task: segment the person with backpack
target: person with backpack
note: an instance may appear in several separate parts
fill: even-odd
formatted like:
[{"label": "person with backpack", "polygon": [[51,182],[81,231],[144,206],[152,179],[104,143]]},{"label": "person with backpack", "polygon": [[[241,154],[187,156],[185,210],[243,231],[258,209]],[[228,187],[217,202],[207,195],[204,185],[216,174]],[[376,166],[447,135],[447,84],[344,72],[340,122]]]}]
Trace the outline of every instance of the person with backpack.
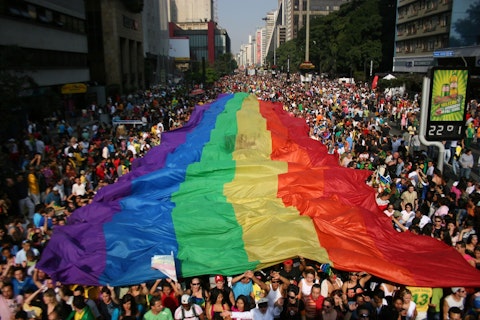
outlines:
[{"label": "person with backpack", "polygon": [[205,320],[205,316],[202,309],[199,305],[190,303],[190,296],[186,294],[184,294],[181,298],[181,305],[175,310],[174,319],[177,320]]}]

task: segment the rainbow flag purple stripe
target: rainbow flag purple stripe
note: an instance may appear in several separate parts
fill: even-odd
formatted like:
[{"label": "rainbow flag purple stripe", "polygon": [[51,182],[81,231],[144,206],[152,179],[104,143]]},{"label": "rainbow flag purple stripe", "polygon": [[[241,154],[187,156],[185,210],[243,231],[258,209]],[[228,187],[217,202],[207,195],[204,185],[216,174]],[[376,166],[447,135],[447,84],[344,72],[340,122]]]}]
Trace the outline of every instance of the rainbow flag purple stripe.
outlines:
[{"label": "rainbow flag purple stripe", "polygon": [[239,93],[232,95],[224,95],[210,104],[196,107],[189,122],[182,128],[162,134],[162,145],[153,149],[143,158],[134,161],[134,169],[116,183],[100,190],[91,204],[74,212],[67,226],[57,227],[37,266],[62,283],[128,285],[165,277],[160,271],[150,268],[153,255],[167,255],[174,252],[177,274],[181,277],[209,274],[231,275],[270,266],[296,256],[301,256],[345,270],[362,270],[395,282],[416,286],[480,286],[480,273],[465,262],[455,250],[432,238],[394,231],[389,220],[376,206],[374,191],[363,183],[371,172],[340,167],[336,156],[328,154],[324,145],[309,138],[306,123],[283,112],[281,105],[257,100],[255,96]]}]

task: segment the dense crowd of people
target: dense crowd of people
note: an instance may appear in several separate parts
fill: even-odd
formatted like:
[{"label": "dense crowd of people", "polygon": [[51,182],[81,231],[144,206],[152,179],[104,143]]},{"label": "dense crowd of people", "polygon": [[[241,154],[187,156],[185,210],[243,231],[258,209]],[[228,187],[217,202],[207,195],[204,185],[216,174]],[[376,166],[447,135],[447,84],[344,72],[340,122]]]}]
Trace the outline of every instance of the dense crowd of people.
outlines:
[{"label": "dense crowd of people", "polygon": [[361,271],[345,272],[297,256],[275,266],[230,277],[222,275],[202,276],[175,281],[166,279],[124,287],[88,287],[55,283],[35,265],[55,228],[67,224],[70,215],[77,209],[90,203],[98,190],[128,173],[136,159],[161,143],[162,133],[184,126],[194,108],[214,100],[220,93],[249,92],[260,99],[281,103],[290,116],[304,119],[310,130],[310,137],[323,143],[330,153],[338,155],[340,165],[355,170],[372,170],[371,178],[365,182],[377,190],[377,205],[392,221],[392,228],[438,239],[455,248],[472,267],[480,270],[480,246],[477,241],[480,224],[480,183],[473,178],[479,167],[471,148],[480,142],[480,115],[476,99],[469,101],[465,140],[445,142],[445,162],[453,172],[454,180],[449,182],[435,165],[436,149],[422,147],[418,136],[421,95],[389,95],[371,89],[368,84],[355,85],[319,78],[303,85],[296,74],[287,79],[285,75],[246,76],[237,74],[223,78],[209,90],[197,90],[194,96],[180,86],[162,87],[124,97],[110,98],[105,105],[90,104],[81,120],[57,119],[51,123],[29,121],[22,136],[3,141],[1,159],[3,164],[0,203],[1,278],[0,319],[72,319],[76,320],[159,319],[163,320],[178,319],[290,319],[480,319],[480,288],[426,288],[408,287],[380,279]]}]

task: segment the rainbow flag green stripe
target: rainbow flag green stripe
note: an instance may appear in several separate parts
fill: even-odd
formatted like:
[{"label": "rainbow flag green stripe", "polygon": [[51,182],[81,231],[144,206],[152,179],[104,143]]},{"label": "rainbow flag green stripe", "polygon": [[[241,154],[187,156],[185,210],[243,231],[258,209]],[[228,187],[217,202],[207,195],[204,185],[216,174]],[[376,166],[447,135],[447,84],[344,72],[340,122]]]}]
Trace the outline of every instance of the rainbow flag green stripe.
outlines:
[{"label": "rainbow flag green stripe", "polygon": [[466,262],[455,250],[432,238],[397,232],[391,227],[391,220],[377,208],[374,190],[364,183],[372,172],[339,167],[338,156],[328,154],[325,146],[309,138],[305,122],[284,112],[281,104],[259,101],[252,95],[238,93],[234,95],[225,95],[208,105],[198,106],[185,127],[162,135],[162,145],[151,150],[144,158],[134,160],[134,169],[116,183],[101,190],[91,204],[75,212],[65,227],[57,228],[37,265],[55,279],[65,283],[124,285],[147,282],[167,275],[151,268],[151,256],[174,254],[177,274],[181,277],[209,274],[232,275],[276,264],[293,257],[300,256],[347,271],[363,270],[385,279],[408,285],[440,287],[457,286],[480,286],[480,273]]}]

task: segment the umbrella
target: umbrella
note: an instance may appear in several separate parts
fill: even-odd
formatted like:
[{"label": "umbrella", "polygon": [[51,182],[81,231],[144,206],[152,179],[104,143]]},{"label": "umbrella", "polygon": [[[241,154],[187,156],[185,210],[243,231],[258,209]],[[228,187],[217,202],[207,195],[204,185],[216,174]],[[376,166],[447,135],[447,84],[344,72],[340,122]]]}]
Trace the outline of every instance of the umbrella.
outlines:
[{"label": "umbrella", "polygon": [[205,91],[203,89],[199,88],[192,90],[190,93],[191,96],[200,95],[205,93]]}]

